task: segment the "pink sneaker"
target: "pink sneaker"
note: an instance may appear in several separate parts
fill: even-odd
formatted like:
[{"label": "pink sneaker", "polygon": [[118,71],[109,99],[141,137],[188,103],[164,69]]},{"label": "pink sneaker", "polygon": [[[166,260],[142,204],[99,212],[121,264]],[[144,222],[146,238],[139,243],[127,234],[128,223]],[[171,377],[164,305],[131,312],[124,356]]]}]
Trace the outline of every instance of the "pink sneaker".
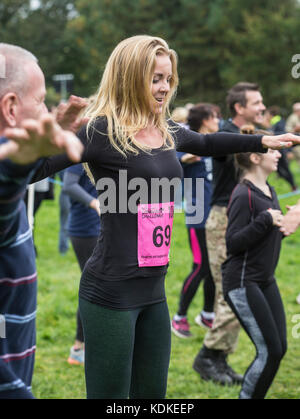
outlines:
[{"label": "pink sneaker", "polygon": [[177,321],[173,318],[172,322],[171,323],[171,329],[175,335],[181,338],[188,338],[192,337],[192,333],[190,331],[190,326],[187,320],[187,318],[183,318],[183,319]]},{"label": "pink sneaker", "polygon": [[199,326],[209,329],[211,329],[213,325],[214,319],[209,319],[205,317],[201,312],[200,314],[196,316],[195,321]]}]

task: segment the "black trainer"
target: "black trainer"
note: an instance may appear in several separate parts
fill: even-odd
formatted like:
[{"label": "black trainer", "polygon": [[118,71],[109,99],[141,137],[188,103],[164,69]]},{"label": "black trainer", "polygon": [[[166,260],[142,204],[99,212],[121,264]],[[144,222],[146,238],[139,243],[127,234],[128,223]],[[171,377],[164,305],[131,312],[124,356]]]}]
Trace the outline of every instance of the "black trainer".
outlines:
[{"label": "black trainer", "polygon": [[241,375],[235,372],[232,368],[227,362],[227,358],[225,355],[224,361],[224,365],[226,373],[232,378],[233,384],[237,385],[241,385],[243,383],[243,379],[244,379],[243,375]]},{"label": "black trainer", "polygon": [[206,381],[212,381],[218,384],[225,386],[225,385],[230,386],[234,385],[233,380],[229,374],[224,369],[224,364],[220,362],[219,356],[221,351],[209,350],[204,345],[196,357],[193,364],[193,369],[198,373],[199,373],[201,378]]}]

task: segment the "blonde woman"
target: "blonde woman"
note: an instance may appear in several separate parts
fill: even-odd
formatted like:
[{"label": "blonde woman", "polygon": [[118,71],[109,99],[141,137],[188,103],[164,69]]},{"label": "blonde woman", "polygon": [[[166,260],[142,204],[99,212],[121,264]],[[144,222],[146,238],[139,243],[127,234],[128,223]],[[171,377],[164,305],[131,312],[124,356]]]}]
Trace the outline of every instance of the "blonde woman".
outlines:
[{"label": "blonde woman", "polygon": [[[203,156],[246,151],[263,152],[266,147],[280,148],[299,138],[292,136],[270,137],[223,134],[204,135],[189,131],[167,119],[169,104],[176,91],[178,82],[176,53],[162,39],[149,36],[135,36],[119,43],[108,60],[95,100],[87,109],[88,125],[78,133],[85,147],[82,160],[87,165],[99,192],[101,205],[101,232],[95,249],[82,274],[80,289],[80,310],[85,336],[85,363],[87,394],[88,398],[165,398],[170,354],[170,322],[164,287],[164,281],[167,272],[174,207],[173,187],[168,198],[160,189],[156,195],[153,190],[158,181],[163,179],[170,183],[183,175],[176,154],[176,150]],[[71,165],[67,157],[63,155],[56,158],[46,159],[34,180],[40,179]]]}]

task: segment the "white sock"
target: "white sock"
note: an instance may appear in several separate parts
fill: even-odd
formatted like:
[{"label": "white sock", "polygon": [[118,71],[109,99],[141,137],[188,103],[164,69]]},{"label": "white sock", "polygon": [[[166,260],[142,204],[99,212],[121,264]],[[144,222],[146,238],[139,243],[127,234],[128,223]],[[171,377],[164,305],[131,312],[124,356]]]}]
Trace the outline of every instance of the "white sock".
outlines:
[{"label": "white sock", "polygon": [[202,310],[201,314],[207,319],[209,320],[213,320],[215,317],[215,313],[213,312],[207,312],[203,310]]},{"label": "white sock", "polygon": [[179,321],[186,318],[186,316],[181,316],[177,314],[174,315],[174,320],[177,321]]}]

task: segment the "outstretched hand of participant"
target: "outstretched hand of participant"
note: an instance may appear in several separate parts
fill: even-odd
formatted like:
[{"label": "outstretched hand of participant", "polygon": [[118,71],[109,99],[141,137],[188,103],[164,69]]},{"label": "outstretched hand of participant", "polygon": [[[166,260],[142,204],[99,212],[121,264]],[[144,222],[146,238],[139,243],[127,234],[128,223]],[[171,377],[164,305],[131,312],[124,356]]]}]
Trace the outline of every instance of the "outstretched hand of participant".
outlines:
[{"label": "outstretched hand of participant", "polygon": [[96,199],[93,199],[90,203],[90,208],[94,209],[96,211],[100,218],[101,213],[100,210],[100,204],[99,200],[95,198]]},{"label": "outstretched hand of participant", "polygon": [[201,157],[199,156],[194,155],[189,153],[185,153],[180,159],[181,163],[188,164],[192,164],[201,161]]},{"label": "outstretched hand of participant", "polygon": [[20,128],[7,128],[4,132],[4,136],[10,140],[0,146],[0,159],[8,159],[17,164],[29,164],[34,162],[40,158],[66,153],[72,162],[79,163],[83,152],[83,145],[73,132],[64,130],[59,126],[51,114],[46,114],[39,120],[28,120],[24,121]]},{"label": "outstretched hand of participant", "polygon": [[57,122],[63,129],[71,131],[75,133],[84,125],[87,124],[88,120],[87,118],[82,118],[81,114],[83,110],[87,107],[88,103],[86,99],[72,95],[69,99],[67,103],[61,103],[57,108],[54,113]]},{"label": "outstretched hand of participant", "polygon": [[289,133],[286,134],[273,136],[269,136],[267,135],[262,137],[262,143],[265,148],[269,148],[275,150],[280,150],[286,148],[293,147],[291,146],[300,144],[300,136],[299,136]]},{"label": "outstretched hand of participant", "polygon": [[294,233],[300,225],[300,200],[296,205],[292,206],[287,206],[288,211],[286,215],[283,217],[282,224],[280,230],[285,236],[288,236]]}]

